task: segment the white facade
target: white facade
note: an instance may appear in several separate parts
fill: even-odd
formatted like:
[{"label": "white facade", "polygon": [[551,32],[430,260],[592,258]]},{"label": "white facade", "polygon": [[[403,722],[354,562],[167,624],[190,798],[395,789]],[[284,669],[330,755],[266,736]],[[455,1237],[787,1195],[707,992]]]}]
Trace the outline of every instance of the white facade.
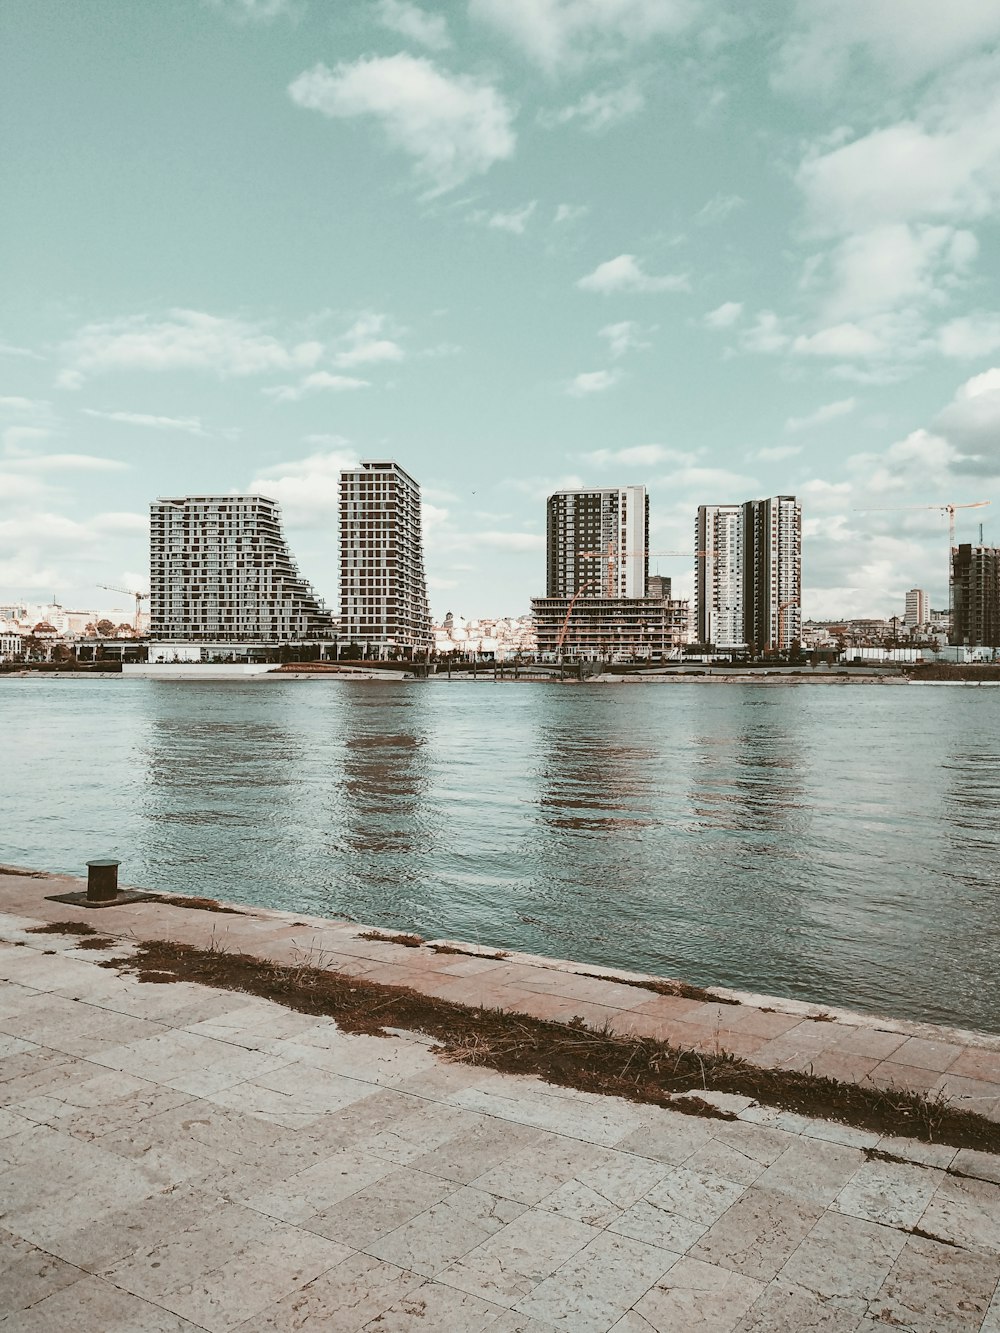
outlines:
[{"label": "white facade", "polygon": [[380,654],[426,652],[433,646],[424,568],[420,488],[417,482],[394,461],[374,459],[340,473],[340,567],[341,639],[348,645],[373,648]]},{"label": "white facade", "polygon": [[300,576],[282,533],[280,509],[276,501],[260,495],[198,495],[158,500],[151,507],[150,560],[150,634],[155,640],[201,643],[246,643],[275,644],[332,639],[333,620],[308,583]]},{"label": "white facade", "polygon": [[930,618],[930,604],[927,592],[921,589],[912,589],[906,592],[904,622],[910,628],[927,623]]},{"label": "white facade", "polygon": [[696,641],[721,649],[744,647],[744,554],[742,505],[701,505],[698,510],[695,534],[695,588],[697,615]]},{"label": "white facade", "polygon": [[16,658],[21,655],[23,644],[22,636],[18,633],[10,632],[0,632],[0,661],[8,661]]},{"label": "white facade", "polygon": [[589,597],[640,598],[646,596],[648,571],[648,498],[643,486],[558,491],[549,497],[547,511],[547,597],[571,597],[580,590]]}]

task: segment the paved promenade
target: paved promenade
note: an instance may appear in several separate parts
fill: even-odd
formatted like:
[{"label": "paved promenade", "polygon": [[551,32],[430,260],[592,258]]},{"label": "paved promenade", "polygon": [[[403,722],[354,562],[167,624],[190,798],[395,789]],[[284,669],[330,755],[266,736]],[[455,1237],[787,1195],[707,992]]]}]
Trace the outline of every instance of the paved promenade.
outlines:
[{"label": "paved promenade", "polygon": [[[26,1333],[75,1330],[123,1333],[325,1330],[432,1333],[650,1333],[874,1333],[886,1327],[921,1333],[1000,1333],[1000,1157],[897,1140],[725,1098],[737,1121],[706,1120],[442,1061],[414,1034],[367,1038],[259,999],[188,984],[148,985],[95,966],[105,956],[66,936],[27,934],[31,925],[75,918],[122,939],[169,938],[339,969],[471,1003],[501,1004],[558,1020],[575,1016],[688,1044],[730,1047],[756,1061],[950,1091],[953,1098],[995,1116],[1000,1102],[1000,1040],[846,1015],[816,1022],[805,1007],[777,1001],[722,1005],[662,997],[541,959],[489,959],[359,940],[359,927],[259,911],[231,917],[153,903],[89,912],[44,900],[77,882],[0,875],[0,1329]],[[871,1158],[872,1148],[905,1160]]]}]

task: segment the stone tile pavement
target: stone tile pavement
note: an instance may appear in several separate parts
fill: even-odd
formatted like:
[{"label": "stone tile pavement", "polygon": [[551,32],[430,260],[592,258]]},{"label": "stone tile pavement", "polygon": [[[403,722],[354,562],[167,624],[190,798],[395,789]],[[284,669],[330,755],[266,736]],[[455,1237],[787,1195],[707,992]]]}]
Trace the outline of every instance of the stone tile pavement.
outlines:
[{"label": "stone tile pavement", "polygon": [[[33,1333],[75,1329],[117,1333],[288,1333],[292,1330],[566,1333],[874,1333],[886,1326],[918,1333],[1000,1333],[1000,1158],[878,1136],[733,1100],[737,1121],[704,1120],[440,1061],[418,1034],[364,1038],[257,998],[184,984],[148,985],[97,967],[101,952],[79,950],[71,937],[26,934],[32,923],[76,917],[116,935],[212,938],[284,958],[289,947],[387,979],[409,972],[429,986],[495,988],[638,1014],[649,993],[583,976],[549,962],[431,954],[357,939],[358,928],[265,913],[229,918],[155,904],[88,912],[43,901],[53,880],[0,879],[0,1330]],[[946,1076],[964,1056],[960,1078],[985,1083],[1000,1043],[963,1034],[836,1019],[812,1027],[837,1032],[833,1047],[870,1033],[909,1046],[902,1065]],[[769,1045],[813,1020],[767,1004],[755,1011]],[[687,1013],[661,1022],[703,1024],[701,1007],[683,1000]],[[904,1161],[867,1159],[865,1148],[881,1148]]]}]

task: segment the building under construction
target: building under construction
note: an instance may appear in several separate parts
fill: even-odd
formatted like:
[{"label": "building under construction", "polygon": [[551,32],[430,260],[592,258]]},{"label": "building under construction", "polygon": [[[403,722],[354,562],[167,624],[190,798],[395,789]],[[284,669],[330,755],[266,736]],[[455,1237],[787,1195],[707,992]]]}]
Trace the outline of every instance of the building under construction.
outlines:
[{"label": "building under construction", "polygon": [[952,632],[950,638],[952,644],[973,647],[1000,647],[1000,547],[977,546],[967,543],[958,545],[952,552],[951,586],[952,602]]},{"label": "building under construction", "polygon": [[648,497],[643,486],[559,492],[549,498],[547,508],[547,596],[531,599],[540,656],[595,660],[639,659],[657,663],[675,655],[688,638],[688,602],[671,598],[670,579],[648,575]]}]

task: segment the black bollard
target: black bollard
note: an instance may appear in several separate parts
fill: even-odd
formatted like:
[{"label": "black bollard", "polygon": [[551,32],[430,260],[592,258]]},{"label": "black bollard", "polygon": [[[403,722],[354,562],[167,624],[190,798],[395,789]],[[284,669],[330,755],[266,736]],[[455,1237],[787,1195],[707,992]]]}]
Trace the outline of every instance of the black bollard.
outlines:
[{"label": "black bollard", "polygon": [[110,858],[87,861],[88,873],[87,898],[88,902],[105,902],[114,900],[118,894],[118,869],[120,861]]}]

